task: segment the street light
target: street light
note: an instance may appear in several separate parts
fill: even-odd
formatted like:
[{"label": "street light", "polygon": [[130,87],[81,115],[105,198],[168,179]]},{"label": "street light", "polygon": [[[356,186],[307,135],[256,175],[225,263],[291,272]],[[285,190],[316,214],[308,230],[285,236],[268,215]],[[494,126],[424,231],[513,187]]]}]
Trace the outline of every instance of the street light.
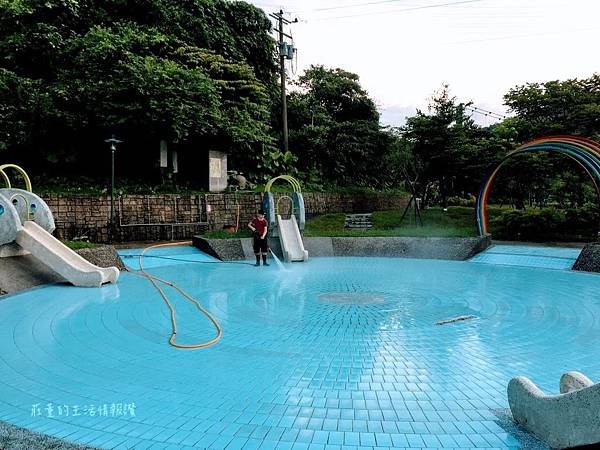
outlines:
[{"label": "street light", "polygon": [[115,159],[116,145],[123,142],[117,139],[114,135],[109,139],[105,140],[106,143],[110,144],[111,156],[111,187],[110,196],[111,200],[110,207],[110,216],[109,239],[109,243],[113,243],[115,225],[114,216],[114,200],[115,178]]}]

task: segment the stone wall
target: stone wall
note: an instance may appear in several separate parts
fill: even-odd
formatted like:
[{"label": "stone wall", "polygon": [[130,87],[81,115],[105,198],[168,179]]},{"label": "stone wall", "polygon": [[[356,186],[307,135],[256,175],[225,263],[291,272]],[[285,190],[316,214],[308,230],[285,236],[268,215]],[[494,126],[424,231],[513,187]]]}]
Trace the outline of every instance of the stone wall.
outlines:
[{"label": "stone wall", "polygon": [[[116,242],[169,240],[191,239],[193,235],[209,230],[220,230],[225,225],[237,225],[244,228],[261,204],[261,193],[223,194],[179,195],[126,195],[115,199],[115,215],[117,225],[114,238]],[[102,243],[109,240],[110,196],[72,195],[50,194],[43,197],[48,204],[54,215],[56,226],[55,235],[61,239],[87,238],[92,242]],[[308,217],[317,214],[345,212],[349,213],[370,212],[375,210],[400,209],[406,205],[407,199],[399,195],[385,194],[358,194],[304,193],[305,207]],[[284,211],[288,201],[283,198],[280,204]],[[286,194],[275,194],[276,201]]]}]

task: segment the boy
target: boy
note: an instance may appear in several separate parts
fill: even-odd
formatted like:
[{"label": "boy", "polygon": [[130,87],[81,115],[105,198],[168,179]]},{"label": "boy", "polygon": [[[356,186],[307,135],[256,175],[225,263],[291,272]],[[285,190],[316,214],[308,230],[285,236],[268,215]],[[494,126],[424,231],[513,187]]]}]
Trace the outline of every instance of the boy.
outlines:
[{"label": "boy", "polygon": [[247,225],[253,232],[253,247],[256,258],[255,266],[260,266],[260,257],[262,253],[263,265],[268,267],[267,258],[268,246],[267,242],[268,224],[264,216],[264,212],[260,210],[256,213],[256,217]]}]

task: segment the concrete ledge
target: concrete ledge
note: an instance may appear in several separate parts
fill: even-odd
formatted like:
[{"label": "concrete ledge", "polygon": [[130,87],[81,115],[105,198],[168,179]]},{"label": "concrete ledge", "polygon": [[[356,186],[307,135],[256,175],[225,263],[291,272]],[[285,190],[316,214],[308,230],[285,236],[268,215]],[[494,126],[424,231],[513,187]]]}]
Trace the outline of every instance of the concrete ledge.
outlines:
[{"label": "concrete ledge", "polygon": [[199,236],[194,236],[192,241],[194,246],[206,253],[218,259],[226,261],[241,260],[246,259],[246,258],[242,244],[242,239],[237,238],[233,239],[206,239]]},{"label": "concrete ledge", "polygon": [[120,270],[126,270],[126,267],[119,255],[114,247],[107,245],[104,245],[92,248],[87,248],[76,250],[76,252],[85,259],[95,265],[103,268],[116,267]]},{"label": "concrete ledge", "polygon": [[[28,253],[28,255],[0,258],[0,292],[7,293],[13,293],[22,290],[45,284],[61,282],[66,282],[62,277],[49,267],[40,262]],[[93,248],[76,250],[77,253],[90,262],[101,267],[108,267],[115,266],[122,270],[126,267],[113,246],[105,245]]]},{"label": "concrete ledge", "polygon": [[[488,236],[473,238],[436,238],[414,237],[307,237],[303,238],[305,247],[310,256],[375,256],[455,260],[465,260],[486,249],[491,244],[491,240]],[[217,239],[207,239],[200,236],[194,236],[193,243],[196,247],[208,254],[224,261],[248,259],[253,258],[251,238]],[[281,258],[281,248],[278,238],[269,238],[269,246],[277,256]]]},{"label": "concrete ledge", "polygon": [[94,447],[80,445],[46,435],[34,432],[2,422],[0,422],[0,449],[7,450],[40,449],[67,450],[94,450]]},{"label": "concrete ledge", "polygon": [[600,243],[592,243],[586,245],[581,252],[579,256],[574,264],[572,269],[574,270],[592,272],[600,272]]},{"label": "concrete ledge", "polygon": [[375,256],[398,257],[430,259],[465,260],[487,248],[491,242],[489,237],[479,238],[439,238],[417,237],[373,237],[363,238],[337,237],[332,238],[332,242],[335,256]]}]

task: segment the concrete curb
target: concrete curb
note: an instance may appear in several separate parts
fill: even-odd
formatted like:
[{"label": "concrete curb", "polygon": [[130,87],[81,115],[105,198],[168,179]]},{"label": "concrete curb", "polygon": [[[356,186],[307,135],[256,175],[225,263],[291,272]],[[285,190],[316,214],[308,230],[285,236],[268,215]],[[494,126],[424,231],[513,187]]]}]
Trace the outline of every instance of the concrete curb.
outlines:
[{"label": "concrete curb", "polygon": [[579,271],[596,272],[600,272],[600,243],[590,243],[585,246],[574,264],[572,269]]},{"label": "concrete curb", "polygon": [[[490,236],[485,237],[465,238],[395,237],[303,237],[304,245],[310,256],[369,256],[456,260],[465,260],[486,249],[491,243]],[[193,245],[208,254],[224,261],[253,259],[252,242],[251,238],[213,239],[208,239],[201,236],[194,236]],[[278,238],[269,238],[270,249],[279,257],[283,256]]]},{"label": "concrete curb", "polygon": [[[10,257],[0,258],[0,293],[8,294],[45,284],[65,282],[62,277],[49,267],[40,262],[28,253],[27,255]],[[101,267],[108,267],[115,266],[121,269],[126,267],[113,246],[104,245],[98,247],[75,250],[77,253],[90,262]]]},{"label": "concrete curb", "polygon": [[56,438],[11,425],[4,422],[0,422],[0,449],[5,450],[43,449],[64,450],[94,450],[94,447],[85,446],[72,443]]}]

